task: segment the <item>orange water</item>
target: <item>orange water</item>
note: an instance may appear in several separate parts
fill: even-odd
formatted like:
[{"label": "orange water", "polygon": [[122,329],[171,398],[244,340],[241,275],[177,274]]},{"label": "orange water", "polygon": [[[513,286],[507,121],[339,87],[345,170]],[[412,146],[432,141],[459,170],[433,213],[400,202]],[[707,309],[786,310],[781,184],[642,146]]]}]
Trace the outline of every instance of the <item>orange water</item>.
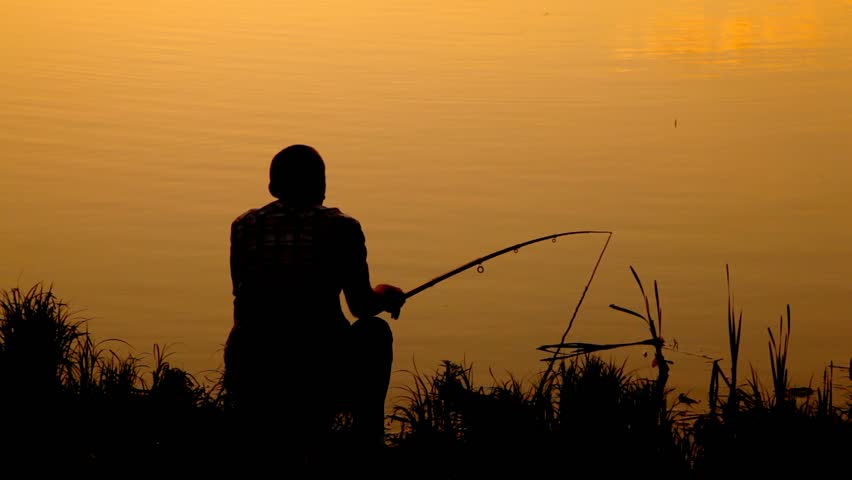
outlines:
[{"label": "orange water", "polygon": [[[852,192],[852,2],[826,0],[522,2],[500,0],[407,2],[335,0],[272,5],[262,1],[205,2],[5,1],[0,28],[0,288],[47,283],[87,319],[96,339],[123,338],[139,353],[150,353],[154,343],[169,345],[172,362],[198,374],[221,366],[221,348],[231,325],[228,228],[235,215],[269,201],[265,176],[271,156],[288,143],[312,143],[328,161],[328,203],[360,219],[367,235],[374,280],[410,288],[491,251],[538,236],[566,230],[598,229],[616,232],[568,340],[600,343],[637,341],[649,336],[640,320],[610,309],[609,304],[641,309],[641,297],[628,267],[634,266],[648,287],[657,279],[664,311],[663,336],[685,353],[671,353],[673,383],[690,392],[705,387],[711,370],[703,357],[727,358],[725,264],[731,265],[736,303],[744,311],[743,360],[768,376],[767,327],[775,328],[788,303],[793,313],[790,359],[796,384],[819,378],[828,361],[847,362],[852,352]],[[488,371],[528,376],[542,367],[536,346],[560,340],[605,238],[585,235],[537,245],[489,262],[483,275],[470,270],[410,299],[394,328],[398,385],[413,366],[428,373],[443,359],[469,362],[482,369],[476,379],[489,385]],[[628,357],[637,375],[655,375],[641,348],[616,351],[613,358]]]}]

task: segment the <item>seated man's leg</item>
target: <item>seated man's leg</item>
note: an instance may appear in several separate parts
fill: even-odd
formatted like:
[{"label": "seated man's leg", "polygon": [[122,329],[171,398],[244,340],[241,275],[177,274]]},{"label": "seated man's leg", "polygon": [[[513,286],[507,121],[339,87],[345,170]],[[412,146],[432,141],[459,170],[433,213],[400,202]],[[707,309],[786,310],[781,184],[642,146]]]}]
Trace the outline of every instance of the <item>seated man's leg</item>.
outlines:
[{"label": "seated man's leg", "polygon": [[279,468],[297,468],[303,463],[318,434],[315,396],[323,397],[316,391],[317,373],[312,367],[308,355],[298,349],[282,348],[281,335],[259,334],[243,331],[234,331],[229,337],[225,352],[225,368],[224,387],[229,398],[230,442],[235,466],[245,469],[254,468],[257,473],[274,464]]},{"label": "seated man's leg", "polygon": [[352,398],[353,427],[361,442],[365,442],[364,446],[369,448],[382,446],[384,442],[384,433],[385,401],[389,387],[393,356],[393,341],[391,329],[385,320],[376,317],[359,319],[351,327],[351,345],[353,385],[351,386]]}]

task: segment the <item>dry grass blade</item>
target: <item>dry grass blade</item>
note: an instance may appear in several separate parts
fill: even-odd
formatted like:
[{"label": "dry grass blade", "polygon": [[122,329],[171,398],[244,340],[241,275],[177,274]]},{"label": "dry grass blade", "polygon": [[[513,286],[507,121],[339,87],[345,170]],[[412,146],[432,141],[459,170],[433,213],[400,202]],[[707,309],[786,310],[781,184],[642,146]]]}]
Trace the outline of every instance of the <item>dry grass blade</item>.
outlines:
[{"label": "dry grass blade", "polygon": [[[601,351],[633,346],[648,345],[652,346],[656,344],[655,339],[648,339],[642,341],[612,344],[597,344],[578,342],[572,342],[550,345],[539,346],[537,349],[548,353],[559,352],[564,349],[572,349],[574,350],[557,356],[556,360],[566,359],[589,354]],[[541,361],[550,361],[553,357],[541,359]]]},{"label": "dry grass blade", "polygon": [[658,285],[657,281],[655,279],[654,283],[654,287],[655,299],[657,310],[658,336],[663,336],[662,323],[662,313]]},{"label": "dry grass blade", "polygon": [[619,311],[632,315],[641,319],[647,323],[650,321],[644,316],[630,309],[613,304],[612,303],[609,307],[615,310]]},{"label": "dry grass blade", "polygon": [[646,313],[647,317],[647,322],[651,331],[653,338],[658,336],[654,322],[653,316],[651,314],[650,302],[646,293],[644,287],[638,274],[632,265],[630,269],[640,289],[641,295],[642,293]]},{"label": "dry grass blade", "polygon": [[638,274],[633,266],[629,266],[630,269],[636,282],[639,287],[642,294],[645,295],[644,287]]}]

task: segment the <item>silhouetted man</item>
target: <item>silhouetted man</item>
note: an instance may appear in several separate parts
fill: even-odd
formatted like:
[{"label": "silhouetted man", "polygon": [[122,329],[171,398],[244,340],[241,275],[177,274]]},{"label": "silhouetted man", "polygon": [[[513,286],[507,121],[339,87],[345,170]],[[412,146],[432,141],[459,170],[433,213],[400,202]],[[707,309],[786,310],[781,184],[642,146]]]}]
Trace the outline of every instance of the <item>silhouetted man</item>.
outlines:
[{"label": "silhouetted man", "polygon": [[[375,316],[384,311],[396,319],[406,299],[401,289],[390,285],[371,286],[364,235],[358,221],[335,208],[323,206],[326,186],[324,161],[314,147],[293,144],[279,152],[271,161],[269,191],[277,199],[260,208],[249,210],[234,220],[231,229],[230,264],[234,298],[234,324],[226,344],[224,388],[252,437],[286,434],[299,445],[316,444],[331,425],[334,416],[344,410],[352,413],[353,429],[360,445],[378,446],[384,439],[384,403],[390,379],[392,359],[392,333],[386,321]],[[341,291],[356,322],[350,324],[341,307]]]}]

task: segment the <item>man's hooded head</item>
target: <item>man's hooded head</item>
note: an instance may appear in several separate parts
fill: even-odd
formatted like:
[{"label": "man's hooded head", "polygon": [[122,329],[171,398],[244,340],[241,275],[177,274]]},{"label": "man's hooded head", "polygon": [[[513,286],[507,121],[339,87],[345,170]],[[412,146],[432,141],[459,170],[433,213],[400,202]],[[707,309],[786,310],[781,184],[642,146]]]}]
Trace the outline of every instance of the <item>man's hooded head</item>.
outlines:
[{"label": "man's hooded head", "polygon": [[324,199],[326,186],[325,177],[325,164],[319,153],[311,146],[296,144],[287,147],[280,151],[272,160],[270,168],[270,175],[269,192],[276,198],[296,204],[303,205],[311,205],[322,204]]}]

